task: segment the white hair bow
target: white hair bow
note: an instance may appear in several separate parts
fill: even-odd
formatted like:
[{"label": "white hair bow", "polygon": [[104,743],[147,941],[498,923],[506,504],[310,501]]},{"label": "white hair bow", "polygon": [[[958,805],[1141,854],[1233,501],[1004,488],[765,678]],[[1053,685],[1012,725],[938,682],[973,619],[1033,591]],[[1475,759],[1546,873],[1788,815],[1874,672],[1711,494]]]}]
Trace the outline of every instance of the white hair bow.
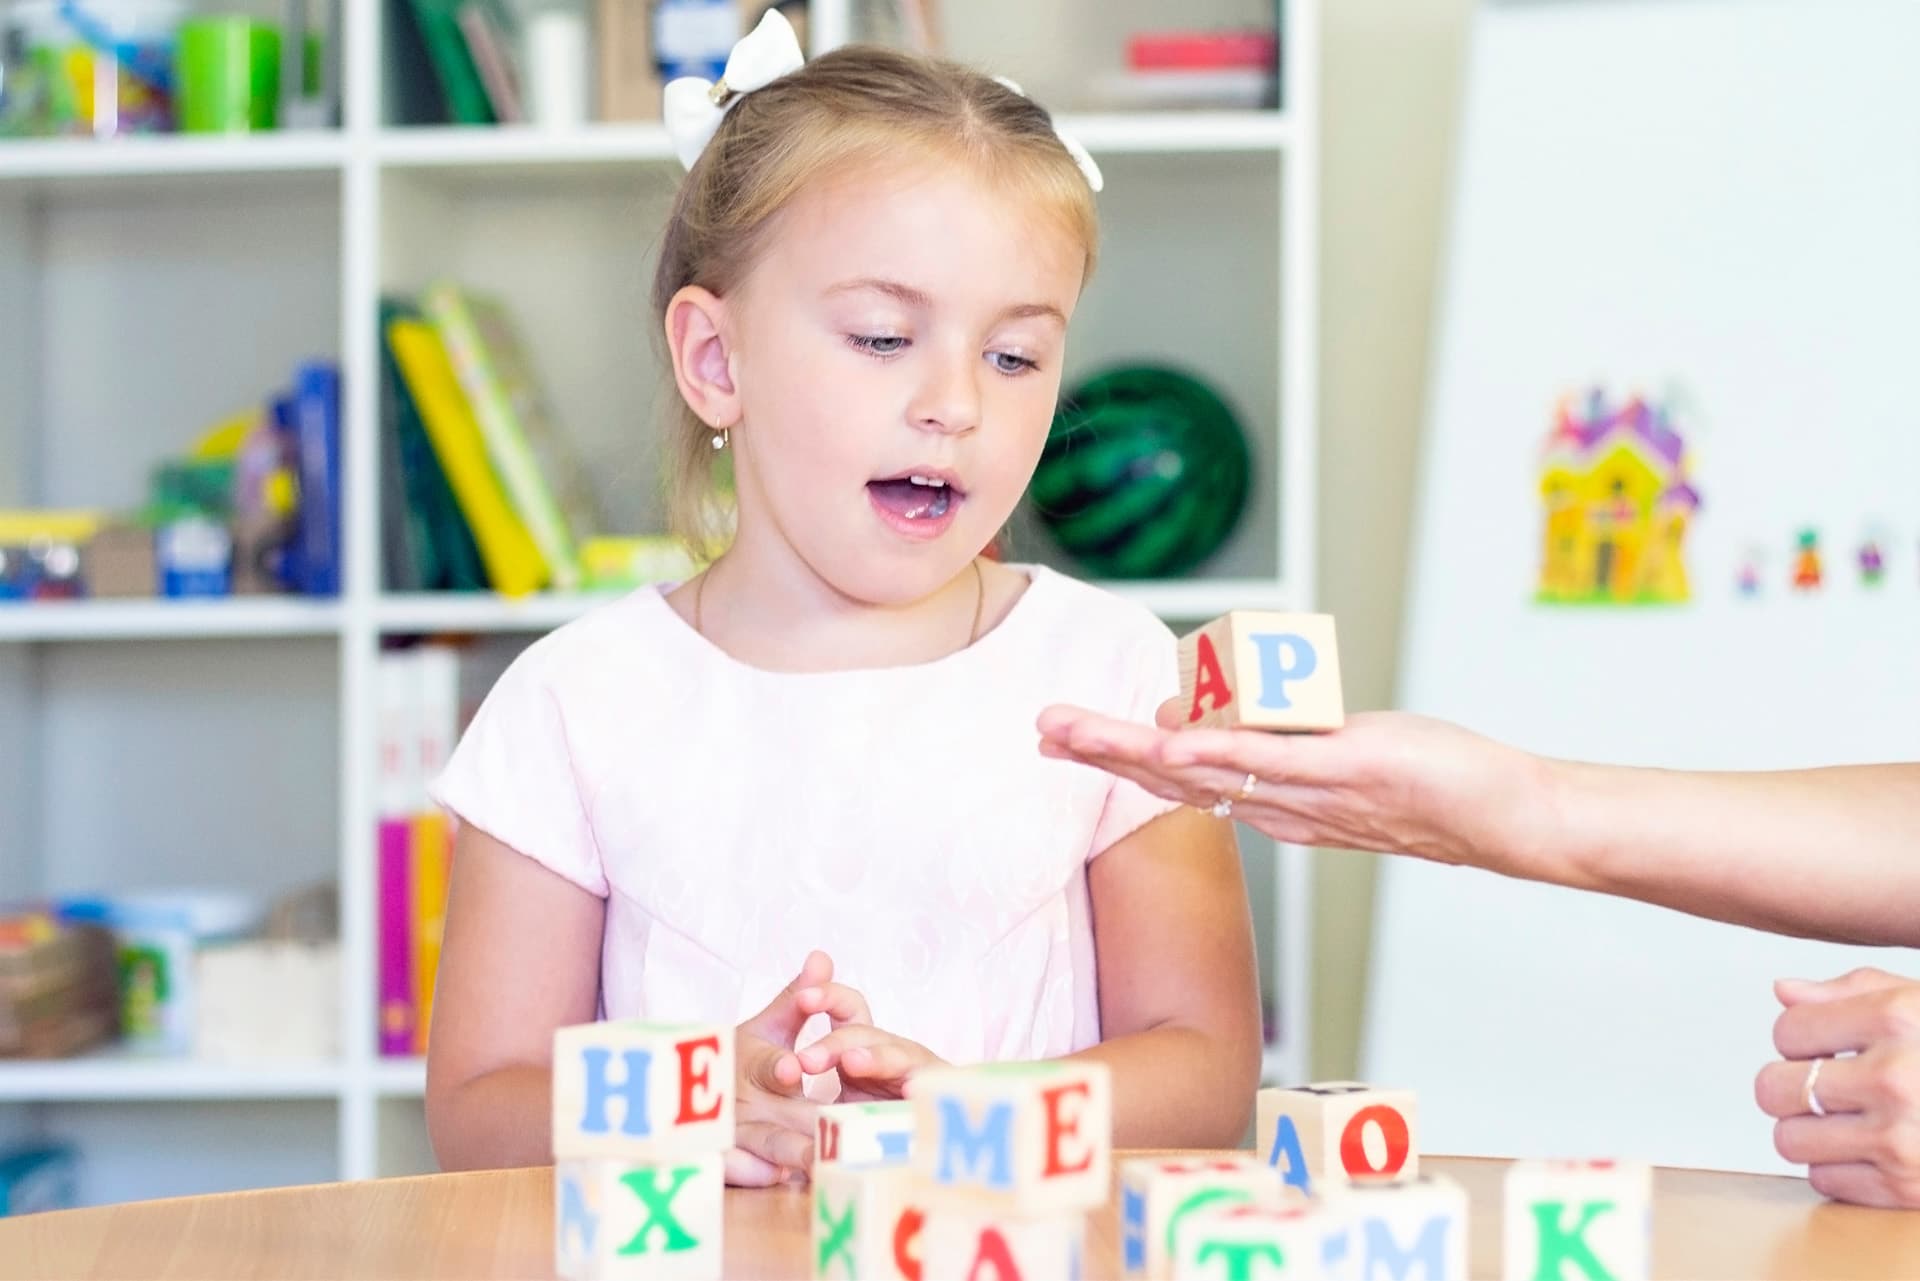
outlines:
[{"label": "white hair bow", "polygon": [[[1078,167],[1095,193],[1102,192],[1104,183],[1102,172],[1088,151],[1078,140],[1059,128],[1057,123],[1054,128],[1056,135]],[[993,80],[1023,97],[1027,96],[1019,84],[1006,76],[995,76]]]},{"label": "white hair bow", "polygon": [[757,26],[732,47],[720,81],[711,82],[699,77],[678,77],[664,86],[663,123],[683,166],[690,170],[717,130],[727,111],[740,97],[804,66],[804,55],[794,30],[779,10],[769,8]]}]

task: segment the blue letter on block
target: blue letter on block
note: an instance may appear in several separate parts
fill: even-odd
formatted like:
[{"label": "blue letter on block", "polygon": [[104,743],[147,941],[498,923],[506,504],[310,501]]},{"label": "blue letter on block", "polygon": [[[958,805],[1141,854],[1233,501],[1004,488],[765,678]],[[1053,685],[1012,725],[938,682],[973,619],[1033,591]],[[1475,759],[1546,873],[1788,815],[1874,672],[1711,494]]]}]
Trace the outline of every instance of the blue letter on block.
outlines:
[{"label": "blue letter on block", "polygon": [[977,1177],[983,1154],[991,1163],[982,1184],[991,1189],[1006,1189],[1012,1186],[1011,1124],[1012,1112],[1010,1103],[1002,1101],[987,1108],[979,1130],[970,1129],[963,1101],[953,1096],[940,1099],[940,1150],[936,1182],[943,1184],[957,1183],[954,1157],[961,1154],[967,1161],[966,1177]]},{"label": "blue letter on block", "polygon": [[[1448,1220],[1443,1214],[1428,1220],[1412,1248],[1403,1250],[1393,1236],[1386,1221],[1378,1218],[1368,1220],[1365,1227],[1365,1251],[1362,1275],[1371,1279],[1383,1268],[1391,1281],[1444,1281],[1446,1274],[1446,1235]],[[1413,1269],[1416,1262],[1421,1266],[1418,1272]]]},{"label": "blue letter on block", "polygon": [[1270,1166],[1280,1166],[1282,1157],[1286,1157],[1286,1166],[1283,1172],[1283,1182],[1304,1192],[1310,1192],[1310,1178],[1295,1124],[1290,1116],[1283,1113],[1279,1116],[1274,1141],[1268,1158]]},{"label": "blue letter on block", "polygon": [[[563,1251],[567,1257],[575,1259],[589,1259],[594,1255],[597,1226],[597,1218],[588,1207],[581,1185],[573,1176],[562,1176],[560,1222],[557,1229]],[[577,1233],[577,1249],[567,1249],[571,1233]]]},{"label": "blue letter on block", "polygon": [[629,1049],[623,1052],[626,1079],[616,1087],[607,1079],[611,1052],[604,1048],[586,1048],[581,1053],[585,1077],[585,1106],[580,1128],[584,1134],[606,1135],[612,1128],[607,1115],[607,1105],[610,1095],[617,1094],[626,1102],[621,1131],[626,1137],[646,1137],[650,1132],[647,1086],[651,1053],[642,1049]]},{"label": "blue letter on block", "polygon": [[1284,711],[1293,705],[1283,689],[1287,681],[1304,681],[1311,677],[1317,667],[1317,655],[1311,644],[1301,635],[1289,633],[1257,633],[1250,637],[1258,656],[1260,668],[1260,687],[1258,706]]},{"label": "blue letter on block", "polygon": [[1122,1223],[1123,1237],[1123,1261],[1125,1270],[1131,1274],[1144,1270],[1147,1262],[1146,1241],[1146,1203],[1144,1195],[1132,1188],[1125,1188],[1123,1192]]},{"label": "blue letter on block", "polygon": [[905,1163],[910,1159],[911,1130],[902,1130],[891,1132],[880,1132],[876,1137],[880,1150],[882,1164],[892,1165]]}]

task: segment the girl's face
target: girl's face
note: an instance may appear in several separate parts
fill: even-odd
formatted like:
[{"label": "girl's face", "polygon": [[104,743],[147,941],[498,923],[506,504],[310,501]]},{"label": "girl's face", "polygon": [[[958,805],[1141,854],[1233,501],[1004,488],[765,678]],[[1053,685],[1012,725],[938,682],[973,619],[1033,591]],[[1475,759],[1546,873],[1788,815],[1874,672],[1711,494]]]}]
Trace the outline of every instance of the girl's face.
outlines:
[{"label": "girl's face", "polygon": [[967,566],[1009,518],[1037,465],[1059,393],[1067,325],[1081,289],[1086,249],[1064,224],[1017,195],[993,191],[961,163],[935,167],[887,168],[814,184],[776,218],[752,272],[725,305],[728,361],[741,416],[733,440],[739,505],[738,547],[782,545],[841,596],[872,604],[903,605],[931,595]]}]

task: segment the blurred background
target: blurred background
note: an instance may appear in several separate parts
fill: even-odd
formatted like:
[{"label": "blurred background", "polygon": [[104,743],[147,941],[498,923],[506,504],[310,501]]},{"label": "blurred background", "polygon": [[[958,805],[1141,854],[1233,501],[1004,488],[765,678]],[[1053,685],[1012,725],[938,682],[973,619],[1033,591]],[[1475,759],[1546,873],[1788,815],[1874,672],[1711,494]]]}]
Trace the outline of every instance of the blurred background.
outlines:
[{"label": "blurred background", "polygon": [[[449,835],[421,789],[496,676],[527,642],[614,594],[694,567],[664,536],[658,425],[666,405],[645,297],[655,238],[680,170],[656,118],[664,78],[712,72],[765,0],[0,0],[0,905],[0,1211],[431,1170],[420,1105]],[[1500,644],[1463,687],[1440,635],[1516,634],[1515,619],[1564,630],[1531,639],[1545,687],[1619,693],[1606,656],[1649,665],[1727,633],[1662,633],[1735,601],[1808,601],[1808,566],[1855,610],[1903,596],[1882,615],[1802,610],[1786,627],[1842,639],[1767,660],[1838,671],[1854,634],[1913,651],[1920,515],[1886,485],[1920,459],[1883,452],[1904,407],[1874,401],[1845,432],[1826,401],[1752,413],[1710,370],[1786,362],[1818,389],[1826,343],[1913,330],[1883,299],[1914,280],[1915,125],[1875,95],[1896,77],[1860,49],[1920,48],[1907,7],[1887,0],[1572,0],[1478,4],[1464,0],[814,0],[780,5],[815,51],[860,38],[937,50],[1020,80],[1104,166],[1102,268],[1077,318],[1056,436],[1001,555],[1050,562],[1143,602],[1180,630],[1234,608],[1316,609],[1337,615],[1348,709],[1409,705],[1479,722],[1539,748],[1664,763],[1747,763],[1725,696],[1652,681],[1616,717],[1708,726],[1676,757],[1660,738],[1567,734]],[[1435,988],[1422,957],[1487,930],[1471,890],[1423,931],[1424,886],[1395,885],[1372,856],[1279,849],[1242,834],[1260,941],[1270,1082],[1388,1072],[1465,1128],[1516,1156],[1589,1137],[1550,1123],[1574,1085],[1529,1060],[1525,1077],[1468,1070],[1507,1059],[1553,979],[1519,992],[1510,965],[1474,952],[1471,1036],[1444,1024],[1460,980]],[[1766,307],[1720,281],[1660,295],[1713,235],[1662,220],[1718,191],[1735,222],[1776,172],[1824,154],[1826,202],[1797,205],[1728,268],[1741,281],[1835,237],[1818,222],[1865,203],[1886,216],[1848,226],[1848,258],[1786,275]],[[1811,502],[1714,527],[1736,493],[1790,492],[1811,431],[1852,462]],[[1720,1128],[1650,1156],[1760,1165],[1720,1069],[1700,1075]],[[1821,705],[1844,733],[1875,713],[1812,680],[1776,740],[1815,753]],[[1669,111],[1684,173],[1635,171]],[[1749,119],[1748,104],[1840,100],[1829,112]],[[1827,31],[1835,62],[1785,55],[1809,28]],[[1672,938],[1674,962],[1730,949],[1712,934]],[[1640,468],[1620,473],[1602,452],[1638,431]],[[1823,280],[1882,279],[1865,303],[1822,289]],[[1742,421],[1773,443],[1728,469]],[[1635,79],[1639,56],[1659,48],[1667,81]],[[1764,1058],[1764,1021],[1727,1052]],[[1638,1079],[1590,1110],[1643,1103]],[[1615,245],[1611,208],[1646,223]],[[1561,899],[1535,913],[1550,950]],[[1568,722],[1605,728],[1604,697]],[[1638,1047],[1666,1026],[1603,1033]],[[1674,92],[1714,64],[1713,92]],[[1756,333],[1726,318],[1789,316]]]}]

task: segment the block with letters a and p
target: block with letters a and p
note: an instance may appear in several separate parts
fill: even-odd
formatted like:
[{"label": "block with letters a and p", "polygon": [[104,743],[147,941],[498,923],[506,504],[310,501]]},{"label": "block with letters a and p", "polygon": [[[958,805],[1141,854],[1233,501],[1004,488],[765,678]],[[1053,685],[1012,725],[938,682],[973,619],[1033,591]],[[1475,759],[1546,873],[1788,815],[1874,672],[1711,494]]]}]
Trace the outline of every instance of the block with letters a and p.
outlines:
[{"label": "block with letters a and p", "polygon": [[1312,732],[1337,730],[1344,724],[1344,704],[1333,616],[1240,610],[1233,611],[1180,638],[1179,657],[1182,696],[1188,726]]},{"label": "block with letters a and p", "polygon": [[1602,1160],[1580,1161],[1522,1160],[1509,1167],[1504,1186],[1503,1269],[1507,1281],[1529,1281],[1542,1276],[1608,1277],[1616,1281],[1646,1281],[1651,1267],[1652,1169],[1645,1163]]},{"label": "block with letters a and p", "polygon": [[552,1152],[557,1159],[605,1156],[627,1159],[668,1154],[724,1151],[733,1145],[735,1068],[732,1026],[664,1024],[639,1021],[607,1021],[560,1028],[555,1034],[552,1073]]},{"label": "block with letters a and p", "polygon": [[933,1069],[916,1074],[910,1090],[915,1120],[913,1167],[920,1173],[930,1207],[972,1206],[982,1211],[1033,1218],[1061,1212],[1082,1211],[1106,1204],[1111,1187],[1112,1078],[1105,1064],[1051,1061]]},{"label": "block with letters a and p", "polygon": [[1312,1195],[1355,1181],[1393,1182],[1410,1180],[1419,1174],[1419,1162],[1416,1100],[1412,1091],[1379,1089],[1356,1082],[1334,1082],[1287,1088],[1271,1087],[1260,1090],[1256,1101],[1256,1152],[1279,1171],[1284,1182]]}]

